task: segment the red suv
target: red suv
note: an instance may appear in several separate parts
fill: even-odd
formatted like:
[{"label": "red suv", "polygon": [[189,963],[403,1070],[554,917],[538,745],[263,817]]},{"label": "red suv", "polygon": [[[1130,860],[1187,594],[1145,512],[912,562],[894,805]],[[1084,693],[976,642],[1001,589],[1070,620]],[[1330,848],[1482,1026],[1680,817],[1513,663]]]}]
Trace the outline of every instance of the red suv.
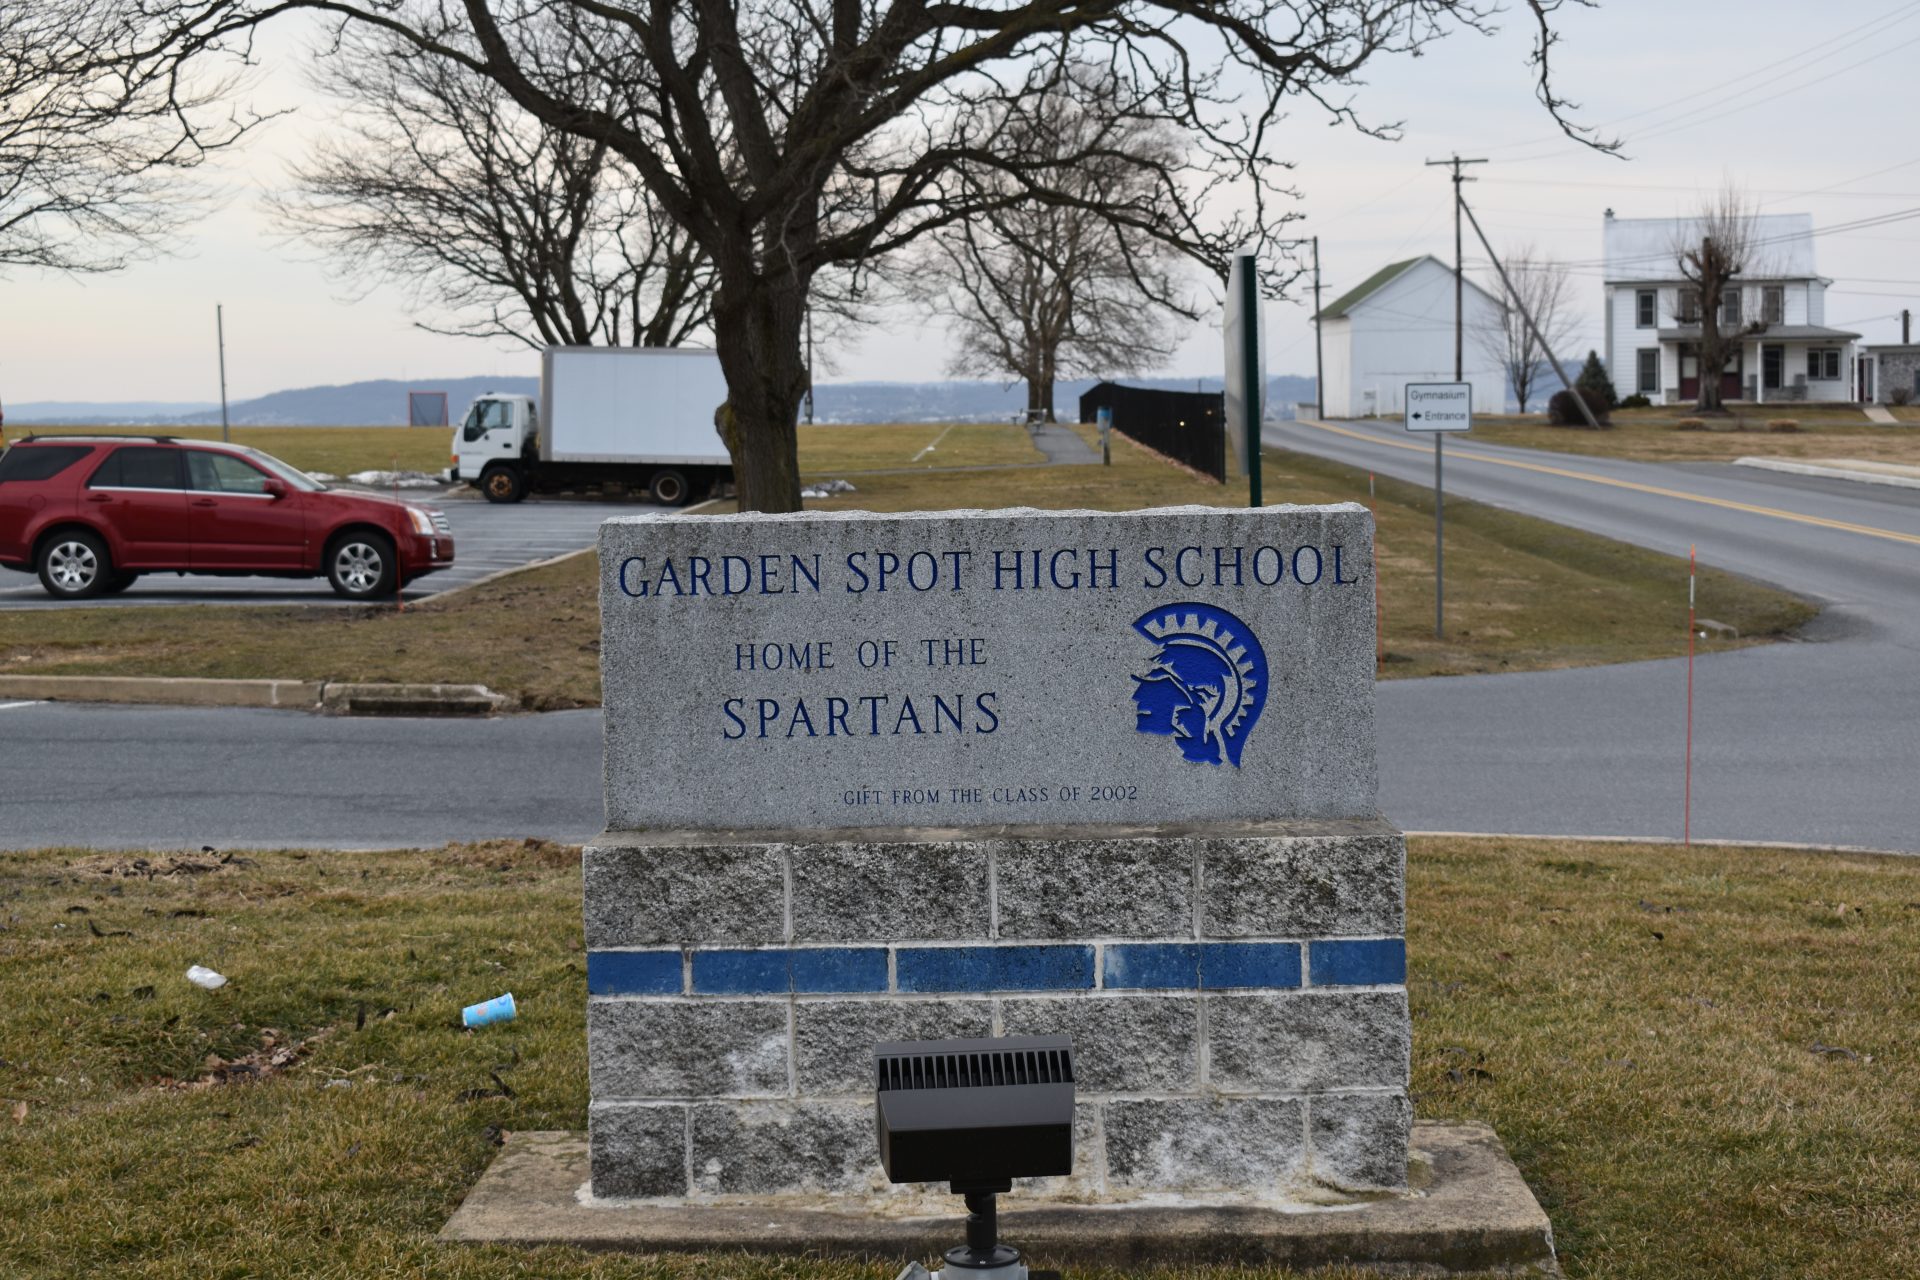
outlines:
[{"label": "red suv", "polygon": [[374,494],[331,490],[268,454],[240,446],[154,437],[41,436],[23,438],[0,454],[0,566],[37,573],[46,591],[59,599],[81,599],[122,591],[144,572],[327,578],[339,595],[358,601],[388,596],[410,580],[453,563],[454,543],[442,512]]}]

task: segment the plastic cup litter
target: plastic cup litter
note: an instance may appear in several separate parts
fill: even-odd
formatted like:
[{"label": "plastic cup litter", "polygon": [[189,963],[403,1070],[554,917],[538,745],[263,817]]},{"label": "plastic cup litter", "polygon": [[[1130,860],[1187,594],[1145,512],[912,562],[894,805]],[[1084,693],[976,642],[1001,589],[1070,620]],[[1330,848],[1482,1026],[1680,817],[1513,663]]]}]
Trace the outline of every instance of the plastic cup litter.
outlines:
[{"label": "plastic cup litter", "polygon": [[187,969],[186,978],[194,984],[209,991],[216,990],[227,984],[228,980],[225,976],[209,968],[196,964]]},{"label": "plastic cup litter", "polygon": [[465,1026],[471,1028],[514,1019],[518,1015],[513,995],[509,992],[496,998],[466,1007],[462,1011],[462,1021]]}]

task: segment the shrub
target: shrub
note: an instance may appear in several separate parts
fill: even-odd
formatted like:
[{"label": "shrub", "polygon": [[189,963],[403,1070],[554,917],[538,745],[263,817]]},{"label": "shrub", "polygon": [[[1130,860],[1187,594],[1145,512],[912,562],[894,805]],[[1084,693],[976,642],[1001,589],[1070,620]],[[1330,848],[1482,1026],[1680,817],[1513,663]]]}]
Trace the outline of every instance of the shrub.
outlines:
[{"label": "shrub", "polygon": [[[1587,422],[1574,398],[1575,392],[1563,389],[1552,396],[1548,404],[1548,418],[1550,425],[1565,427],[1587,427]],[[1579,393],[1585,400],[1598,424],[1603,428],[1609,426],[1608,406],[1598,394],[1575,383]]]},{"label": "shrub", "polygon": [[1651,400],[1643,394],[1635,393],[1620,400],[1616,407],[1623,410],[1636,409],[1645,409],[1651,407]]},{"label": "shrub", "polygon": [[1694,417],[1680,418],[1675,425],[1675,429],[1681,431],[1704,431],[1708,429],[1707,424],[1704,419]]},{"label": "shrub", "polygon": [[1605,421],[1604,414],[1618,405],[1617,392],[1597,351],[1591,351],[1575,382],[1575,387],[1588,394],[1589,403],[1596,405],[1596,416]]},{"label": "shrub", "polygon": [[1800,429],[1799,423],[1795,420],[1785,419],[1772,419],[1767,422],[1767,431],[1774,433],[1797,433]]},{"label": "shrub", "polygon": [[1889,399],[1895,406],[1904,406],[1910,403],[1913,397],[1913,388],[1901,386],[1893,388],[1889,393]]}]

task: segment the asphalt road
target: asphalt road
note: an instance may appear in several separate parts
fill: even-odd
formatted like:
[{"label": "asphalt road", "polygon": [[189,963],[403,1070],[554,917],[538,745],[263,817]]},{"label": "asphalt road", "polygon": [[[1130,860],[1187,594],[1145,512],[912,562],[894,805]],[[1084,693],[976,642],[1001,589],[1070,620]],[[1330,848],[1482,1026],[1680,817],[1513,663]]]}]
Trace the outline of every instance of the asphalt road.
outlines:
[{"label": "asphalt road", "polygon": [[[1483,445],[1456,436],[1446,444],[1446,491],[1681,556],[1695,543],[1703,562],[1781,586],[1827,606],[1804,640],[1700,659],[1696,668],[1692,830],[1696,837],[1842,844],[1920,851],[1920,492],[1807,479],[1718,464],[1661,466]],[[1674,660],[1555,672],[1384,682],[1378,690],[1382,808],[1408,829],[1668,837],[1682,834],[1686,663]],[[1394,426],[1296,423],[1267,429],[1266,441],[1419,483],[1432,483],[1432,447]]]},{"label": "asphalt road", "polygon": [[[1872,486],[1835,487],[1732,467],[1659,467],[1454,442],[1448,446],[1448,491],[1678,554],[1697,542],[1703,560],[1817,598],[1829,606],[1806,640],[1704,658],[1696,671],[1693,835],[1702,839],[1803,842],[1920,851],[1920,494]],[[473,721],[331,719],[286,712],[37,705],[0,707],[0,846],[396,846],[491,836],[587,837],[600,829],[600,715],[591,711]],[[1377,693],[1383,811],[1408,830],[1676,837],[1681,833],[1685,662],[1675,660],[1556,672],[1384,682]],[[1342,426],[1347,435],[1294,424],[1268,433],[1272,441],[1420,482],[1431,477],[1431,453],[1392,430]]]},{"label": "asphalt road", "polygon": [[[490,575],[593,545],[600,522],[612,516],[661,509],[640,499],[629,503],[537,498],[513,505],[495,505],[479,499],[402,491],[409,499],[440,508],[447,515],[456,543],[456,562],[449,568],[420,579],[405,591],[407,601],[421,600]],[[80,602],[62,602],[48,597],[33,574],[0,570],[0,610],[62,608],[122,608],[165,604],[312,605],[347,605],[322,578],[220,577],[165,574],[147,574],[121,595]]]}]

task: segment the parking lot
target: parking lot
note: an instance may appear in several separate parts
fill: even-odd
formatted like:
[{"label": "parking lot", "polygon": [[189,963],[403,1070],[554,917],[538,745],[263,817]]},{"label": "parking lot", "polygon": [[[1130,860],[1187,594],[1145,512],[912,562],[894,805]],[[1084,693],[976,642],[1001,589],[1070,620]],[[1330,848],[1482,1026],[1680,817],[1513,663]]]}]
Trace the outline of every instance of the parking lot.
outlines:
[{"label": "parking lot", "polygon": [[[457,495],[408,494],[412,500],[444,510],[456,541],[456,559],[452,568],[421,578],[405,591],[405,600],[418,601],[494,574],[588,547],[595,541],[599,524],[608,517],[662,511],[645,500],[618,502],[535,498],[516,505],[491,505],[464,492]],[[346,605],[321,577],[298,579],[199,576],[158,573],[145,576],[120,595],[75,602],[56,601],[47,595],[33,574],[0,570],[0,610],[59,608],[118,608],[173,604],[308,605]]]}]

